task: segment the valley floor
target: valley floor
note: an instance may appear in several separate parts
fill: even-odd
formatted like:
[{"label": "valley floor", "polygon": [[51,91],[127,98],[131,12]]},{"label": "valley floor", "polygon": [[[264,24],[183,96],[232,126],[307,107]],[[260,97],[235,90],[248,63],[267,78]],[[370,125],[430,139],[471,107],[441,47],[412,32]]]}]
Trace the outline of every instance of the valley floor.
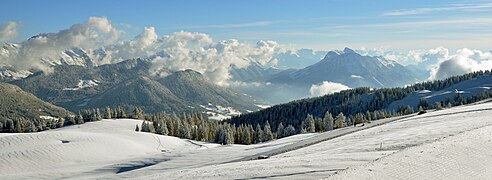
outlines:
[{"label": "valley floor", "polygon": [[[474,105],[462,106],[394,120],[381,120],[388,122],[371,128],[351,127],[318,134],[303,134],[255,145],[230,145],[222,146],[215,144],[190,141],[171,137],[132,131],[141,121],[134,120],[106,120],[37,133],[27,134],[0,134],[0,179],[53,179],[57,178],[90,179],[100,178],[107,179],[131,178],[142,179],[259,179],[263,178],[286,179],[403,179],[462,179],[466,177],[484,178],[492,176],[492,169],[488,165],[492,160],[492,102]],[[248,160],[252,157],[272,153],[277,155],[261,160]],[[314,144],[322,139],[335,136],[337,133],[345,135]],[[301,148],[297,145],[309,145]]]}]

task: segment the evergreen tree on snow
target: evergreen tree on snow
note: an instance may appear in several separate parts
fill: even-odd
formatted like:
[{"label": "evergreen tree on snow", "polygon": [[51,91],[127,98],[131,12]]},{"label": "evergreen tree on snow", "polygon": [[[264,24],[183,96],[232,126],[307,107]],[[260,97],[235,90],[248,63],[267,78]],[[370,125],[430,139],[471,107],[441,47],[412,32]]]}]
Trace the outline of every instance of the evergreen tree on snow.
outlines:
[{"label": "evergreen tree on snow", "polygon": [[142,120],[144,119],[143,114],[143,112],[141,108],[137,107],[136,107],[133,112],[133,117],[134,119],[138,119]]},{"label": "evergreen tree on snow", "polygon": [[284,127],[282,123],[282,122],[278,125],[276,134],[277,138],[278,139],[282,138],[284,135]]},{"label": "evergreen tree on snow", "polygon": [[328,131],[333,130],[334,126],[334,122],[333,124],[334,119],[332,115],[328,110],[325,114],[324,118],[323,119],[323,123],[325,127],[325,131]]},{"label": "evergreen tree on snow", "polygon": [[189,122],[184,121],[183,124],[183,125],[180,130],[180,134],[182,138],[191,139],[191,132],[190,127],[188,123]]},{"label": "evergreen tree on snow", "polygon": [[107,107],[106,110],[105,118],[107,119],[111,119],[112,117],[112,111],[110,107]]},{"label": "evergreen tree on snow", "polygon": [[346,126],[346,118],[343,113],[339,113],[335,119],[335,127],[338,128],[342,128]]},{"label": "evergreen tree on snow", "polygon": [[310,114],[308,114],[304,122],[303,130],[304,128],[306,132],[311,133],[316,132],[315,123],[313,116]]},{"label": "evergreen tree on snow", "polygon": [[257,123],[255,137],[254,142],[257,143],[263,142],[263,131],[260,125],[258,124]]},{"label": "evergreen tree on snow", "polygon": [[263,141],[269,141],[274,139],[274,136],[271,130],[270,123],[267,121],[264,127],[264,136]]},{"label": "evergreen tree on snow", "polygon": [[241,138],[242,143],[247,145],[252,143],[251,138],[251,133],[253,132],[250,132],[249,128],[246,127],[242,129]]},{"label": "evergreen tree on snow", "polygon": [[96,118],[96,121],[98,121],[102,120],[102,116],[100,112],[99,108],[96,108],[95,114]]},{"label": "evergreen tree on snow", "polygon": [[84,123],[84,119],[80,112],[79,112],[77,116],[76,117],[77,124],[83,124]]},{"label": "evergreen tree on snow", "polygon": [[286,137],[291,136],[296,134],[296,130],[294,126],[290,125],[288,126],[284,129],[284,133],[283,137]]},{"label": "evergreen tree on snow", "polygon": [[57,128],[59,128],[63,127],[65,123],[65,119],[64,118],[60,118],[59,117],[58,122]]}]

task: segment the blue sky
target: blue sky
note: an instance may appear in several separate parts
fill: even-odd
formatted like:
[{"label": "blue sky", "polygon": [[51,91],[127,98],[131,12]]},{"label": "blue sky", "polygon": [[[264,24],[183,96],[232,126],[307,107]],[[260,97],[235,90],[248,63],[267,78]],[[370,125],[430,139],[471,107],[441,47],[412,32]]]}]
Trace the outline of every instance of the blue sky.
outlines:
[{"label": "blue sky", "polygon": [[160,36],[183,30],[210,34],[215,40],[235,38],[241,41],[254,43],[259,40],[273,40],[298,47],[328,50],[349,47],[384,48],[394,50],[406,50],[431,48],[442,46],[454,49],[467,47],[477,49],[490,50],[489,42],[492,42],[492,1],[447,1],[425,0],[420,1],[398,0],[293,0],[209,1],[191,1],[186,0],[172,1],[87,0],[79,1],[45,0],[41,1],[4,0],[0,1],[0,23],[11,21],[19,22],[22,27],[14,41],[21,41],[39,33],[54,32],[67,28],[74,24],[85,22],[90,16],[103,16],[108,18],[121,29],[126,31],[128,39],[140,33],[144,27],[155,27]]}]

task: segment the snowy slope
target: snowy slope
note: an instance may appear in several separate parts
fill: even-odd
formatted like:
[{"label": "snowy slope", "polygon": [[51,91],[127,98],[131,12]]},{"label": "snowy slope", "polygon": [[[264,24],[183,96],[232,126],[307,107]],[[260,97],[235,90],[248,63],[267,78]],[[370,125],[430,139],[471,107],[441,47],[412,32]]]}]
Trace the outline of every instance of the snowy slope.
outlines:
[{"label": "snowy slope", "polygon": [[[465,106],[429,113],[425,115],[404,119],[344,136],[304,148],[282,154],[263,160],[222,163],[204,166],[198,165],[194,168],[185,168],[177,170],[169,170],[162,172],[143,171],[130,173],[125,177],[136,177],[129,174],[137,175],[154,174],[142,177],[140,179],[159,179],[163,178],[194,179],[247,179],[252,178],[303,179],[318,179],[332,175],[349,167],[353,167],[369,163],[380,158],[391,155],[407,148],[433,142],[442,138],[455,135],[467,131],[486,126],[491,126],[492,122],[488,115],[492,112],[492,103],[471,106]],[[433,164],[428,164],[425,168],[429,168]]]},{"label": "snowy slope", "polygon": [[492,162],[492,126],[488,126],[482,128],[442,139],[442,140],[420,146],[409,148],[390,156],[382,158],[371,163],[348,169],[330,177],[327,179],[386,179],[390,180],[395,179],[490,179],[492,176],[492,169],[490,165]]},{"label": "snowy slope", "polygon": [[[103,121],[74,126],[53,130],[36,133],[22,134],[11,134],[7,136],[0,136],[0,179],[37,178],[35,179],[43,178],[50,179],[60,177],[75,172],[80,173],[91,170],[120,163],[124,160],[137,158],[142,159],[148,156],[162,153],[161,150],[171,153],[175,151],[185,151],[198,148],[200,147],[179,138],[143,133],[134,131],[136,123],[140,125],[141,121],[135,120],[103,120]],[[69,143],[61,143],[65,141]]]},{"label": "snowy slope", "polygon": [[391,103],[388,107],[389,110],[396,110],[400,106],[404,106],[408,105],[413,106],[414,110],[418,109],[418,104],[421,99],[425,99],[429,105],[433,105],[437,102],[445,101],[446,98],[449,98],[452,102],[457,93],[463,97],[467,97],[472,96],[485,91],[491,91],[492,85],[492,76],[482,76],[484,77],[479,77],[475,79],[462,82],[454,85],[448,88],[438,91],[433,91],[425,90],[417,91],[401,100]]},{"label": "snowy slope", "polygon": [[[463,152],[464,145],[450,146],[440,139],[454,135],[458,138],[451,142],[460,142],[471,135],[461,134],[465,132],[484,134],[490,137],[492,133],[490,114],[492,110],[492,102],[481,104],[457,107],[401,119],[378,126],[362,130],[316,144],[270,157],[269,159],[248,161],[243,159],[254,155],[275,150],[280,150],[295,143],[306,143],[328,135],[362,127],[351,127],[319,134],[303,134],[255,145],[230,145],[222,146],[215,144],[197,142],[133,131],[135,125],[141,122],[133,120],[107,120],[38,133],[28,134],[9,134],[0,136],[0,179],[27,179],[32,178],[41,179],[69,178],[78,179],[118,179],[122,178],[141,179],[238,179],[261,178],[292,179],[320,179],[337,173],[346,175],[339,177],[358,178],[357,174],[351,174],[352,170],[344,172],[347,168],[353,168],[355,173],[361,172],[365,166],[373,166],[378,171],[373,174],[392,172],[385,169],[384,163],[395,163],[395,159],[412,158],[408,162],[416,162],[419,157],[414,154],[421,152],[413,149],[421,147],[426,153],[430,144],[441,143],[450,148],[449,152]],[[467,163],[459,164],[446,163],[449,159],[442,161],[435,157],[449,157],[439,155],[438,151],[430,151],[429,160],[420,166],[411,166],[411,163],[395,165],[393,171],[415,167],[410,172],[425,168],[427,173],[435,172],[435,177],[439,178],[443,171],[427,171],[435,166],[431,157],[444,168],[448,167],[466,169]],[[462,171],[463,175],[456,178],[479,174],[473,177],[490,174],[490,170],[486,169],[482,171]],[[469,157],[467,153],[453,155],[454,159],[464,160]],[[486,149],[489,145],[476,145],[478,149]],[[477,137],[472,142],[487,142]],[[403,171],[400,178],[411,177]],[[483,156],[471,156],[474,161]],[[484,166],[475,163],[471,168]],[[70,141],[64,144],[62,140]],[[483,127],[487,128],[475,130]]]}]

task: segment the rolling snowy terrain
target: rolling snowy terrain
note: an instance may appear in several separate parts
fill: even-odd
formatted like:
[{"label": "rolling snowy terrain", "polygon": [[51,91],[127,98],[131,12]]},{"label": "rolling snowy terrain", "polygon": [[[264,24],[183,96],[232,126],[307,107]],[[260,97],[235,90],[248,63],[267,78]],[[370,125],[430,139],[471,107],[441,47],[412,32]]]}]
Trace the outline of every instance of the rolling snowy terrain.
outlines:
[{"label": "rolling snowy terrain", "polygon": [[[0,179],[44,179],[67,178],[80,179],[105,178],[176,179],[203,179],[286,178],[319,178],[350,179],[357,178],[380,179],[431,177],[457,179],[461,177],[490,177],[491,170],[479,162],[491,162],[492,153],[490,139],[492,120],[490,116],[492,109],[492,101],[480,104],[463,106],[427,113],[423,115],[412,115],[402,118],[387,119],[371,123],[373,127],[349,127],[323,133],[302,134],[264,143],[252,145],[221,145],[209,143],[197,142],[172,137],[134,131],[136,124],[141,124],[140,120],[105,120],[36,133],[20,134],[0,134]],[[263,160],[248,160],[253,157],[270,152],[284,152]],[[452,176],[447,170],[459,171],[460,176]],[[309,145],[290,148],[297,145]],[[478,165],[481,169],[472,169]]]}]

